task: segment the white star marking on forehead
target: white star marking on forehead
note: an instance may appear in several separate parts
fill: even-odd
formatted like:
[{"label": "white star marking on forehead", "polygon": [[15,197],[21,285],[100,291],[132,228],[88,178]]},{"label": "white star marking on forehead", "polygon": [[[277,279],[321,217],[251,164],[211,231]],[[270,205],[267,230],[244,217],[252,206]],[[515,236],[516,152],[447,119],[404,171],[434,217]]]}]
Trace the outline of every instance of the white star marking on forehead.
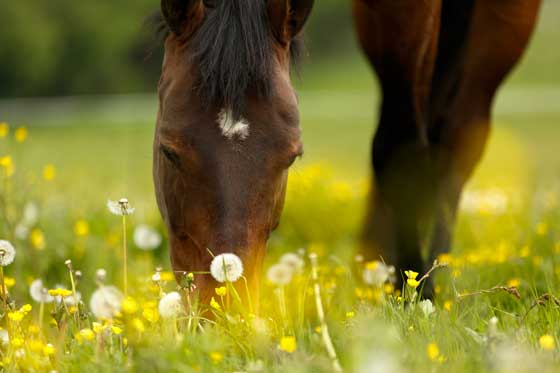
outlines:
[{"label": "white star marking on forehead", "polygon": [[239,121],[234,121],[233,116],[230,110],[223,109],[219,114],[218,119],[219,126],[223,135],[230,140],[237,136],[240,140],[245,140],[249,135],[249,124],[247,120],[241,117]]}]

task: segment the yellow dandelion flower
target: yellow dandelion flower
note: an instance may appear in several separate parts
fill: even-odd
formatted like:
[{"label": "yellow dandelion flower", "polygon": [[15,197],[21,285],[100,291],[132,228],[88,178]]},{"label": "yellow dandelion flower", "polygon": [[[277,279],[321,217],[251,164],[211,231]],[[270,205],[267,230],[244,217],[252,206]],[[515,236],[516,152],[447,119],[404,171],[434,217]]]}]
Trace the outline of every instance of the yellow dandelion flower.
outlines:
[{"label": "yellow dandelion flower", "polygon": [[145,330],[145,326],[143,321],[139,318],[134,318],[132,321],[132,325],[134,328],[136,330],[141,333],[143,333]]},{"label": "yellow dandelion flower", "polygon": [[88,222],[82,219],[79,220],[74,223],[74,233],[78,236],[87,236],[89,233],[89,226]]},{"label": "yellow dandelion flower", "polygon": [[82,338],[87,341],[90,341],[94,339],[95,338],[95,334],[92,329],[86,328],[85,328],[81,330],[80,329],[79,336]]},{"label": "yellow dandelion flower", "polygon": [[122,328],[121,328],[117,326],[111,326],[111,332],[112,330],[113,334],[118,335],[122,334],[123,331]]},{"label": "yellow dandelion flower", "polygon": [[36,228],[31,231],[29,238],[31,244],[34,249],[39,250],[44,250],[46,246],[46,242],[44,234],[40,229]]},{"label": "yellow dandelion flower", "polygon": [[448,300],[444,302],[443,307],[446,311],[450,312],[452,308],[453,304],[454,303],[450,300]]},{"label": "yellow dandelion flower", "polygon": [[128,314],[133,314],[137,312],[138,310],[138,304],[135,299],[129,296],[125,298],[122,302],[121,307],[123,313]]},{"label": "yellow dandelion flower", "polygon": [[13,321],[16,322],[18,322],[22,320],[24,316],[23,312],[15,311],[13,312],[9,312],[8,314],[8,318]]},{"label": "yellow dandelion flower", "polygon": [[314,330],[314,331],[319,334],[323,331],[322,330],[321,326],[316,326]]},{"label": "yellow dandelion flower", "polygon": [[223,286],[221,287],[215,288],[215,294],[221,297],[225,296],[227,292],[227,288]]},{"label": "yellow dandelion flower", "polygon": [[350,311],[346,312],[346,318],[348,319],[352,319],[356,316],[355,315],[354,311]]},{"label": "yellow dandelion flower", "polygon": [[92,328],[95,333],[98,334],[99,334],[103,332],[105,328],[101,323],[97,322],[93,322],[92,324]]},{"label": "yellow dandelion flower", "polygon": [[439,263],[444,264],[448,264],[448,265],[452,264],[452,256],[448,253],[443,253],[439,255],[438,255],[437,259]]},{"label": "yellow dandelion flower", "polygon": [[0,157],[0,166],[3,170],[4,175],[7,177],[11,177],[15,172],[15,167],[11,156],[7,155],[6,156]]},{"label": "yellow dandelion flower", "polygon": [[284,351],[288,353],[293,353],[297,348],[297,343],[295,337],[291,336],[286,336],[281,338],[278,348],[282,351]]},{"label": "yellow dandelion flower", "polygon": [[34,339],[28,341],[27,344],[30,350],[37,353],[42,351],[44,347],[44,345],[42,341]]},{"label": "yellow dandelion flower", "polygon": [[157,309],[149,308],[147,308],[143,310],[142,315],[144,318],[145,319],[150,322],[153,323],[157,322],[159,319],[159,315]]},{"label": "yellow dandelion flower", "polygon": [[555,340],[553,336],[548,334],[544,335],[542,335],[539,339],[539,343],[540,347],[544,350],[554,350],[555,348]]},{"label": "yellow dandelion flower", "polygon": [[20,126],[22,127],[17,128],[15,132],[14,133],[14,137],[17,143],[24,143],[28,136],[28,131],[26,127],[24,126]]},{"label": "yellow dandelion flower", "polygon": [[15,278],[9,277],[5,277],[4,282],[6,288],[10,288],[14,286],[16,283],[16,282]]},{"label": "yellow dandelion flower", "polygon": [[513,279],[508,280],[507,285],[509,287],[513,287],[518,288],[520,285],[520,280],[516,278],[511,278]]},{"label": "yellow dandelion flower", "polygon": [[27,304],[23,305],[20,309],[20,312],[24,313],[28,313],[31,312],[32,308],[33,307],[29,304]]},{"label": "yellow dandelion flower", "polygon": [[406,272],[405,270],[405,275],[406,275],[408,279],[412,279],[415,280],[419,274],[420,273],[411,270],[407,270]]},{"label": "yellow dandelion flower", "polygon": [[420,282],[415,279],[409,278],[408,280],[407,278],[407,283],[410,287],[415,288],[417,288],[420,284]]},{"label": "yellow dandelion flower", "polygon": [[215,309],[218,310],[222,309],[221,308],[220,304],[213,298],[215,297],[212,297],[210,302],[210,306]]},{"label": "yellow dandelion flower", "polygon": [[52,344],[49,343],[45,345],[43,349],[43,354],[46,356],[51,356],[55,354],[56,353],[56,349],[55,348]]},{"label": "yellow dandelion flower", "polygon": [[370,261],[365,264],[365,268],[372,271],[376,269],[378,267],[379,263],[379,261]]},{"label": "yellow dandelion flower", "polygon": [[389,295],[394,293],[395,288],[394,290],[394,285],[390,283],[386,283],[384,286],[384,292]]},{"label": "yellow dandelion flower", "polygon": [[223,359],[224,358],[222,354],[219,352],[212,352],[209,354],[210,358],[214,364],[216,364],[220,363]]},{"label": "yellow dandelion flower", "polygon": [[170,282],[175,281],[175,276],[173,272],[168,271],[164,271],[160,273],[160,277],[161,281]]},{"label": "yellow dandelion flower", "polygon": [[56,174],[56,170],[53,164],[47,164],[43,169],[43,177],[45,181],[51,181],[55,179]]},{"label": "yellow dandelion flower", "polygon": [[23,346],[24,344],[24,340],[22,338],[16,337],[11,340],[11,344],[14,348],[18,348]]},{"label": "yellow dandelion flower", "polygon": [[78,307],[76,306],[70,306],[68,309],[69,314],[76,314],[78,311]]},{"label": "yellow dandelion flower", "polygon": [[427,355],[430,360],[435,361],[437,360],[440,355],[440,353],[438,345],[435,343],[429,343],[427,347]]},{"label": "yellow dandelion flower", "polygon": [[548,232],[548,226],[546,223],[542,222],[537,225],[535,230],[538,235],[543,236],[547,234]]},{"label": "yellow dandelion flower", "polygon": [[2,122],[0,124],[0,138],[6,138],[9,133],[9,127],[8,123]]}]

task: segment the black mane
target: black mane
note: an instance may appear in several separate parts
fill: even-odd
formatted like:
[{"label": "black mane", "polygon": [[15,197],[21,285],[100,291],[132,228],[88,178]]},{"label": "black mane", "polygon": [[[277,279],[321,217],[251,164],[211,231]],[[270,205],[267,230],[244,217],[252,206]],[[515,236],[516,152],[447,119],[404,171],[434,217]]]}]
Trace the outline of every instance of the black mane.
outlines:
[{"label": "black mane", "polygon": [[[195,90],[207,109],[214,106],[231,110],[234,119],[238,119],[244,110],[247,91],[255,92],[260,98],[269,99],[273,92],[272,81],[273,54],[271,33],[266,2],[262,0],[224,0],[218,2],[214,8],[210,9],[203,23],[195,33],[190,43],[191,60],[197,67]],[[150,22],[155,27],[160,39],[166,37],[170,31],[166,26],[162,14],[153,15]],[[298,37],[291,43],[290,52],[292,61],[296,61],[301,54],[302,43]]]}]

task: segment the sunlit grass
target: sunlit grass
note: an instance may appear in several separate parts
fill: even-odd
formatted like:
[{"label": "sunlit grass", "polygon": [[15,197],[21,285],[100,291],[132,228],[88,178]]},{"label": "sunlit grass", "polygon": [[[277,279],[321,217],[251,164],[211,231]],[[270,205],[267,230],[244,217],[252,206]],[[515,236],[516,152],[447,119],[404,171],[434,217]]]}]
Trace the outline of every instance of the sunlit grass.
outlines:
[{"label": "sunlit grass", "polygon": [[[6,301],[1,307],[0,361],[5,370],[151,370],[174,371],[332,371],[341,368],[346,371],[514,371],[553,370],[558,363],[560,246],[559,191],[553,184],[536,188],[527,170],[531,159],[523,142],[512,134],[498,130],[494,139],[497,149],[509,152],[511,164],[502,166],[508,176],[492,185],[492,170],[503,165],[490,156],[464,198],[456,245],[452,252],[441,256],[431,276],[437,278],[434,303],[421,298],[424,273],[398,273],[381,262],[364,263],[352,255],[361,218],[368,178],[352,182],[338,178],[330,167],[316,163],[296,167],[291,175],[281,231],[272,235],[259,315],[247,305],[243,277],[225,278],[209,305],[198,302],[192,281],[211,273],[186,273],[178,285],[168,263],[164,232],[151,202],[130,200],[136,211],[128,217],[123,231],[122,217],[112,215],[105,205],[107,195],[81,202],[66,195],[74,180],[64,172],[65,163],[47,158],[29,168],[25,155],[35,133],[19,131],[19,142],[14,128],[0,125],[0,189],[2,193],[0,237],[12,243],[17,251],[14,262],[3,266]],[[396,275],[408,279],[403,290],[391,286]],[[128,288],[125,292],[124,252],[128,253]]]}]

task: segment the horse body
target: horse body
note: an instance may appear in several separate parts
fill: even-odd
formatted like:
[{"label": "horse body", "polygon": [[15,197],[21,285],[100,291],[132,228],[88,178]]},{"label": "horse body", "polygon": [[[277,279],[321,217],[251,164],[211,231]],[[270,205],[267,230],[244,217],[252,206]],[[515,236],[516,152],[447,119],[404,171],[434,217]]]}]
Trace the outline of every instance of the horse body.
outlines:
[{"label": "horse body", "polygon": [[[453,228],[462,189],[482,156],[489,133],[492,102],[501,83],[518,61],[526,47],[536,23],[541,0],[438,0],[428,1],[406,0],[353,0],[353,10],[358,39],[379,78],[383,96],[379,125],[373,141],[372,158],[374,177],[361,249],[368,259],[383,259],[401,269],[426,269],[439,254],[450,249]],[[428,262],[422,259],[422,248],[427,241],[429,249]]]}]

